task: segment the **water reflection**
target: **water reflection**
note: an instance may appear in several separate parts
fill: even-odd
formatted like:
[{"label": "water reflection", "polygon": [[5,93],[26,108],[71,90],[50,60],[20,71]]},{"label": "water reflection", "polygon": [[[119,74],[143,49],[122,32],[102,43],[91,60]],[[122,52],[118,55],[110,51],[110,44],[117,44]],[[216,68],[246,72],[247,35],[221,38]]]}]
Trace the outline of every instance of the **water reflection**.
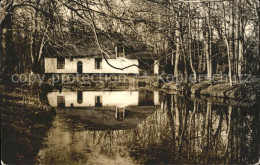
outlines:
[{"label": "water reflection", "polygon": [[51,106],[56,107],[85,107],[83,108],[90,107],[102,107],[114,106],[118,107],[135,106],[140,106],[159,105],[159,95],[158,91],[152,91],[143,90],[139,91],[75,91],[66,91],[60,92],[58,91],[49,93],[47,97],[49,102]]},{"label": "water reflection", "polygon": [[106,130],[125,129],[134,128],[142,121],[155,111],[159,106],[159,95],[158,91],[148,91],[142,90],[140,91],[78,91],[74,92],[70,91],[56,92],[49,93],[47,97],[51,106],[55,107],[59,107],[59,109],[65,111],[62,111],[62,115],[67,118],[71,121],[70,125],[72,126],[76,125],[78,127],[79,124],[84,125],[84,129],[95,130]]},{"label": "water reflection", "polygon": [[[78,164],[130,164],[171,163],[200,164],[219,163],[235,164],[256,163],[259,158],[259,106],[255,105],[251,107],[240,107],[216,105],[210,102],[204,101],[198,101],[183,97],[161,93],[159,98],[159,92],[143,91],[131,91],[97,92],[89,92],[82,91],[82,103],[77,102],[78,92],[58,93],[50,93],[48,97],[51,105],[58,106],[56,97],[60,96],[64,96],[65,103],[64,107],[57,111],[57,116],[46,140],[46,147],[40,151],[38,162],[45,164],[53,163]],[[95,96],[101,96],[99,101],[102,105],[96,105]],[[110,97],[115,97],[109,102]],[[70,108],[72,102],[74,108]],[[91,108],[86,111],[86,107]],[[116,109],[109,109],[113,107]]]},{"label": "water reflection", "polygon": [[[186,163],[190,164],[201,163],[205,164],[212,163],[220,164],[221,163],[235,164],[253,163],[257,162],[259,158],[259,110],[259,106],[247,107],[237,107],[216,105],[210,102],[193,101],[183,97],[179,97],[175,95],[166,95],[162,101],[163,108],[155,113],[155,120],[165,114],[165,116],[159,125],[154,125],[155,129],[153,132],[160,132],[160,136],[149,135],[154,139],[160,139],[159,142],[155,140],[143,150],[139,153],[152,151],[157,148],[165,148],[165,150],[160,152],[161,151],[154,153],[155,157],[164,156],[164,158],[160,161],[172,163]],[[146,141],[150,139],[142,139]],[[161,128],[156,129],[157,126]]]}]

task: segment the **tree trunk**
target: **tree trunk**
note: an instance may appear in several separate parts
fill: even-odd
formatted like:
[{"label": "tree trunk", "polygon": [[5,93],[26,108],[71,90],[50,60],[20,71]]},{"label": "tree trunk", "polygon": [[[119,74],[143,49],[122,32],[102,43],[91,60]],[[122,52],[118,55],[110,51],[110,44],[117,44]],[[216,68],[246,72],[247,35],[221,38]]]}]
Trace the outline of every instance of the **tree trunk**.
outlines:
[{"label": "tree trunk", "polygon": [[[243,27],[242,23],[242,19],[241,14],[242,14],[242,10],[241,6],[239,6],[238,17],[238,72],[237,70],[239,77],[242,73],[242,69],[243,55],[243,32],[242,27]],[[241,2],[241,0],[240,0],[240,4]]]},{"label": "tree trunk", "polygon": [[236,71],[235,70],[235,53],[234,44],[235,40],[234,35],[235,37],[234,30],[235,29],[234,25],[235,27],[234,23],[235,25],[234,18],[234,1],[231,1],[230,4],[230,24],[229,22],[230,28],[229,27],[230,33],[229,37],[231,37],[230,41],[229,39],[230,43],[230,50],[231,66],[233,68],[231,68],[235,74]]},{"label": "tree trunk", "polygon": [[239,18],[238,7],[236,7],[236,12],[237,14],[234,19],[235,19],[236,26],[235,29],[235,34],[234,49],[235,49],[234,52],[234,56],[236,60],[234,64],[235,66],[236,75],[240,75],[238,73],[239,57],[239,38],[238,40],[239,36],[239,24],[238,26],[239,22]]},{"label": "tree trunk", "polygon": [[232,80],[232,69],[231,62],[230,51],[230,47],[229,43],[230,43],[228,40],[227,35],[226,22],[225,18],[226,20],[226,15],[224,3],[222,3],[223,11],[224,28],[224,41],[226,45],[228,58],[228,64],[229,74],[228,72],[229,78],[229,83],[231,87],[233,85]]},{"label": "tree trunk", "polygon": [[174,76],[177,77],[179,73],[178,69],[179,67],[178,68],[179,63],[180,53],[180,26],[178,18],[179,20],[179,14],[176,14],[176,28],[175,32],[176,44],[176,54],[175,61],[174,72]]},{"label": "tree trunk", "polygon": [[229,73],[228,71],[229,79],[229,83],[231,87],[233,85],[232,80],[232,68],[231,63],[230,52],[230,48],[229,43],[225,34],[224,38],[226,45],[227,49],[228,59]]},{"label": "tree trunk", "polygon": [[188,61],[190,61],[190,65],[194,76],[194,80],[195,82],[197,81],[196,72],[196,71],[193,65],[192,52],[192,38],[191,25],[190,10],[190,4],[188,7],[188,12],[189,26],[189,35],[190,39],[189,46],[189,56],[190,60]]},{"label": "tree trunk", "polygon": [[209,39],[208,41],[204,40],[203,43],[204,41],[205,51],[206,59],[207,73],[207,77],[210,82],[211,80],[211,64],[210,55],[209,52],[210,52],[209,48],[210,50],[209,45]]},{"label": "tree trunk", "polygon": [[207,77],[210,82],[212,79],[212,71],[211,56],[211,33],[212,35],[210,24],[211,24],[210,17],[210,3],[208,3],[207,14],[207,35],[208,33],[207,39],[208,37],[208,42],[205,43],[206,48],[205,52],[206,51],[207,68]]}]

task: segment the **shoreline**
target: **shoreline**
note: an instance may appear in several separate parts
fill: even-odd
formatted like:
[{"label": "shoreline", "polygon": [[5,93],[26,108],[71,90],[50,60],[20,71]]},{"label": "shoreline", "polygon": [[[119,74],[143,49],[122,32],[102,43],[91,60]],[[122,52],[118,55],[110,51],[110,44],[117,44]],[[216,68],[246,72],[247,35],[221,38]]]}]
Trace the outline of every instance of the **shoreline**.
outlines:
[{"label": "shoreline", "polygon": [[32,90],[35,92],[30,93],[29,86],[23,85],[18,86],[12,84],[3,86],[1,86],[1,109],[2,131],[1,139],[2,141],[2,155],[1,153],[3,163],[8,164],[33,164],[40,148],[42,147],[42,143],[47,132],[51,126],[55,115],[55,109],[48,104],[40,94],[36,94],[41,90],[38,86],[37,88]]},{"label": "shoreline", "polygon": [[251,101],[255,100],[259,97],[260,89],[260,81],[244,84],[237,83],[230,86],[229,83],[216,83],[214,84],[209,82],[203,81],[205,82],[195,83],[188,83],[184,82],[178,83],[166,83],[162,85],[163,90],[166,92],[174,94],[192,94],[196,96],[205,96],[213,98],[231,99],[238,100]]}]

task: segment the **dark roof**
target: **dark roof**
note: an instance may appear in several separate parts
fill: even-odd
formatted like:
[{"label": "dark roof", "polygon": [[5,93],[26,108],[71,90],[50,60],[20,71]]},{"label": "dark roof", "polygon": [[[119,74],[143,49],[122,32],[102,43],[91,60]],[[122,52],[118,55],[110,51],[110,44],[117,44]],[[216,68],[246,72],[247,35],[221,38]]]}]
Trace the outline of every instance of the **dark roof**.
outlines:
[{"label": "dark roof", "polygon": [[[62,116],[68,119],[77,119],[75,120],[70,120],[68,121],[73,121],[76,126],[80,125],[84,126],[84,129],[91,130],[119,130],[130,129],[134,128],[140,123],[148,117],[148,116],[153,114],[159,107],[160,106],[128,106],[124,108],[126,108],[125,115],[125,119],[119,121],[115,119],[115,107],[99,107],[77,108],[63,108],[62,111],[58,111],[63,114]],[[77,123],[74,122],[76,121]]]},{"label": "dark roof", "polygon": [[[127,53],[125,57],[128,59],[152,59],[156,60],[159,59],[159,56],[151,53],[149,52],[133,52],[135,53],[128,54]],[[63,57],[68,58],[104,58],[102,54],[101,55],[101,51],[100,53],[96,53],[88,54],[89,53],[84,54],[80,54],[74,55],[64,54]],[[109,60],[110,59],[114,59],[116,58],[115,53],[114,54],[110,54]],[[53,57],[62,57],[59,55],[55,56]]]},{"label": "dark roof", "polygon": [[[137,40],[132,37],[133,38],[123,38],[122,35],[118,34],[109,34],[100,32],[98,35],[99,40],[100,44],[101,45],[103,50],[110,55],[110,58],[116,58],[115,53],[115,46],[121,45],[124,46],[126,57],[126,58],[131,59],[158,59],[159,57],[152,51],[147,49],[146,45],[144,43],[136,41]],[[63,48],[60,52],[60,54],[54,55],[52,56],[54,57],[58,57],[62,56],[68,58],[102,58],[103,56],[99,47],[96,42],[93,34],[89,34],[88,36],[85,36],[84,40],[79,41],[75,44],[73,45],[69,45]]]}]

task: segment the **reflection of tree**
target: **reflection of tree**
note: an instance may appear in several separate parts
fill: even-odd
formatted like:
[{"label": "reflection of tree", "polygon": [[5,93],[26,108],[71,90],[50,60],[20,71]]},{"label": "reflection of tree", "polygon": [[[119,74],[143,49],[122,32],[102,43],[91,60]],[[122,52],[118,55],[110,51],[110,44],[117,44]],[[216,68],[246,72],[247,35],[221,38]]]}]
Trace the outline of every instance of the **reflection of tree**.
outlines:
[{"label": "reflection of tree", "polygon": [[230,139],[229,141],[230,135],[231,123],[232,117],[231,119],[232,115],[232,106],[228,106],[228,119],[227,132],[227,136],[225,144],[226,142],[225,146],[226,144],[225,149],[225,159],[228,153],[228,147],[229,143]]},{"label": "reflection of tree", "polygon": [[[258,124],[255,120],[257,120],[256,112],[250,112],[250,113],[243,108],[217,106],[208,102],[189,101],[181,97],[174,95],[166,95],[162,102],[162,109],[157,111],[134,130],[126,130],[125,133],[129,135],[123,139],[125,145],[130,147],[132,155],[142,163],[153,161],[156,163],[162,162],[167,163],[241,163],[252,162],[257,159],[257,149],[252,144],[258,138],[256,131]],[[247,151],[247,154],[241,154]]]},{"label": "reflection of tree", "polygon": [[[161,108],[156,111],[144,121],[137,126],[137,128],[129,130],[105,131],[86,131],[85,137],[78,139],[83,139],[88,143],[93,143],[93,148],[100,154],[112,159],[129,156],[137,159],[139,163],[177,163],[194,164],[198,163],[205,164],[219,163],[239,164],[252,163],[258,161],[258,144],[259,134],[258,129],[259,125],[257,107],[251,107],[249,112],[247,108],[215,105],[209,102],[192,101],[182,97],[174,95],[165,95],[162,99]],[[77,137],[77,134],[69,137]]]}]

